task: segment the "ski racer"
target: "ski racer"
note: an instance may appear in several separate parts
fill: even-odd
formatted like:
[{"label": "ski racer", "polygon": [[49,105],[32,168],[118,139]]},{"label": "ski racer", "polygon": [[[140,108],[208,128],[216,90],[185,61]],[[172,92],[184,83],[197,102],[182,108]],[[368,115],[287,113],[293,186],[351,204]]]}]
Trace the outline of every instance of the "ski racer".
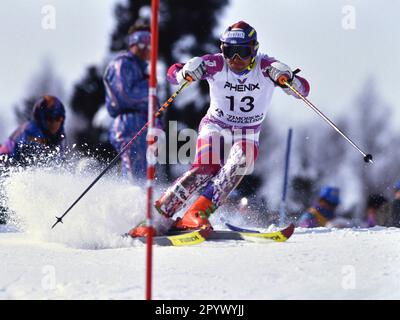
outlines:
[{"label": "ski racer", "polygon": [[[186,64],[176,63],[169,68],[167,76],[170,83],[181,84],[185,81],[207,81],[210,88],[210,106],[206,115],[201,121],[197,140],[196,157],[191,169],[176,180],[155,203],[155,207],[159,213],[154,217],[154,229],[156,234],[162,234],[172,228],[186,230],[203,228],[212,229],[208,217],[220,207],[246,174],[250,174],[258,154],[259,138],[262,123],[265,117],[278,81],[283,79],[287,81],[306,97],[309,92],[309,85],[306,80],[294,74],[290,67],[265,54],[258,53],[257,31],[246,22],[240,21],[227,28],[220,38],[222,53],[210,54],[190,59]],[[192,196],[198,190],[203,191],[182,217],[175,220],[172,218]],[[129,231],[131,237],[145,236],[149,229],[142,223]],[[229,146],[228,152],[221,152],[221,148],[226,142]],[[294,96],[288,88],[281,87],[288,94]]]}]

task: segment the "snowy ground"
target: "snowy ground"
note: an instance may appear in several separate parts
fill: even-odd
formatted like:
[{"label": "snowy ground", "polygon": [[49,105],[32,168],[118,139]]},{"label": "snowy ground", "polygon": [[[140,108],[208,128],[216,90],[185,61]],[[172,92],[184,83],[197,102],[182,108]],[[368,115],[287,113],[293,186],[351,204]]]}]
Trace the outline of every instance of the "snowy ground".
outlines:
[{"label": "snowy ground", "polygon": [[[145,245],[122,239],[118,236],[139,220],[144,209],[143,192],[140,188],[118,183],[109,177],[97,185],[67,217],[64,224],[50,232],[50,226],[55,221],[54,216],[63,212],[90,181],[92,177],[76,177],[48,172],[42,173],[19,173],[11,178],[6,187],[10,205],[20,220],[19,231],[12,227],[0,226],[0,299],[143,299],[145,278]],[[154,281],[153,294],[155,299],[400,299],[400,229],[390,228],[332,230],[321,228],[313,230],[297,229],[293,237],[285,243],[211,242],[194,247],[154,247]]]}]

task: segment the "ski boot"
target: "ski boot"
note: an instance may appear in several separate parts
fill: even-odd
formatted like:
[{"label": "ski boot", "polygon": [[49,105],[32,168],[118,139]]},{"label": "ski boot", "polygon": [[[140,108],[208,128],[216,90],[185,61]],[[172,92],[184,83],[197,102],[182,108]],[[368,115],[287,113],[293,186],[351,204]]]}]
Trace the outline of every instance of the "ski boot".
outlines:
[{"label": "ski boot", "polygon": [[217,207],[210,200],[204,196],[200,196],[192,205],[186,212],[182,218],[178,218],[175,223],[173,227],[176,230],[206,229],[211,230],[213,229],[208,219],[211,214],[215,211]]},{"label": "ski boot", "polygon": [[128,233],[129,236],[133,238],[140,237],[144,237],[148,235],[149,230],[146,225],[146,221],[143,221],[135,227],[131,229]]}]

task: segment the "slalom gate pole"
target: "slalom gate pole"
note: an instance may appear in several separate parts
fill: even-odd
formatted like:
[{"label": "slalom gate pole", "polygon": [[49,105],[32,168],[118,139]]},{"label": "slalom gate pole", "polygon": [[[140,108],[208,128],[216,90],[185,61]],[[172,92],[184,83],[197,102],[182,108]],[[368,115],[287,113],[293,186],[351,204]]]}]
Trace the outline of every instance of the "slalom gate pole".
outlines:
[{"label": "slalom gate pole", "polygon": [[146,285],[145,300],[152,300],[152,254],[153,236],[154,230],[153,225],[152,210],[153,182],[154,182],[156,158],[155,154],[156,150],[154,144],[154,136],[152,132],[154,124],[154,120],[151,115],[153,115],[156,103],[157,84],[156,77],[156,71],[158,51],[158,22],[159,0],[152,0],[151,5],[151,57],[150,68],[149,91],[149,126],[147,144],[148,142],[147,151],[147,181],[146,188],[147,186],[146,223],[146,227],[148,228],[146,238]]},{"label": "slalom gate pole", "polygon": [[287,143],[286,147],[285,162],[284,174],[283,185],[281,202],[279,210],[280,216],[279,222],[279,226],[282,227],[284,224],[286,217],[286,198],[287,194],[288,178],[289,167],[291,148],[292,134],[293,130],[291,127],[288,132]]},{"label": "slalom gate pole", "polygon": [[[68,213],[83,197],[112,166],[118,161],[120,157],[131,145],[142,133],[146,130],[150,123],[150,121],[144,125],[142,129],[139,130],[136,134],[121,150],[111,161],[103,171],[99,175],[84,191],[73,203],[64,213],[61,217],[56,217],[56,221],[51,228],[53,229],[58,223],[63,223],[63,219]],[[186,81],[181,85],[179,89],[174,92],[171,96],[163,105],[153,116],[151,120],[152,121],[160,115],[164,111],[169,107],[174,100],[182,91],[184,89],[192,82]]]},{"label": "slalom gate pole", "polygon": [[278,79],[278,83],[283,86],[286,86],[293,92],[304,102],[314,111],[320,116],[337,132],[359,152],[362,154],[366,163],[374,163],[372,159],[373,158],[371,154],[366,154],[345,134],[326,116],[312,103],[306,98],[297,90],[291,85],[287,81],[286,77],[280,77],[282,78]]}]

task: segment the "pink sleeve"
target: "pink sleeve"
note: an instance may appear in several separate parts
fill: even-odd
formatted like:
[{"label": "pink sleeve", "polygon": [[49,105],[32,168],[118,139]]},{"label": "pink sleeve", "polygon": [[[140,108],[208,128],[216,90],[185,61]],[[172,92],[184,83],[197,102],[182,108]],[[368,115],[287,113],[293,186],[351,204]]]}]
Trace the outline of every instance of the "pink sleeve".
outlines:
[{"label": "pink sleeve", "polygon": [[[206,72],[202,78],[203,80],[207,78],[212,78],[213,76],[214,75],[222,70],[224,65],[224,59],[222,55],[223,54],[209,54],[202,56],[202,58],[205,63],[206,68]],[[168,69],[167,76],[168,81],[172,84],[178,84],[177,77],[176,78],[177,72],[178,72],[183,68],[184,64],[182,63],[175,63]]]},{"label": "pink sleeve", "polygon": [[217,73],[222,71],[224,64],[224,59],[221,53],[217,54],[209,54],[202,56],[203,61],[205,62],[206,70],[205,74],[203,77],[203,79],[210,78],[211,78]]},{"label": "pink sleeve", "polygon": [[267,55],[263,55],[265,56],[261,59],[261,70],[263,75],[267,78],[269,78],[268,71],[268,67],[274,62],[279,61],[272,57],[268,57]]},{"label": "pink sleeve", "polygon": [[172,84],[178,84],[178,82],[176,76],[177,72],[181,70],[183,68],[184,64],[180,63],[175,63],[168,69],[167,76],[167,80]]},{"label": "pink sleeve", "polygon": [[7,139],[3,145],[0,145],[0,155],[5,154],[11,154],[14,149],[15,145],[15,143],[11,138]]}]

